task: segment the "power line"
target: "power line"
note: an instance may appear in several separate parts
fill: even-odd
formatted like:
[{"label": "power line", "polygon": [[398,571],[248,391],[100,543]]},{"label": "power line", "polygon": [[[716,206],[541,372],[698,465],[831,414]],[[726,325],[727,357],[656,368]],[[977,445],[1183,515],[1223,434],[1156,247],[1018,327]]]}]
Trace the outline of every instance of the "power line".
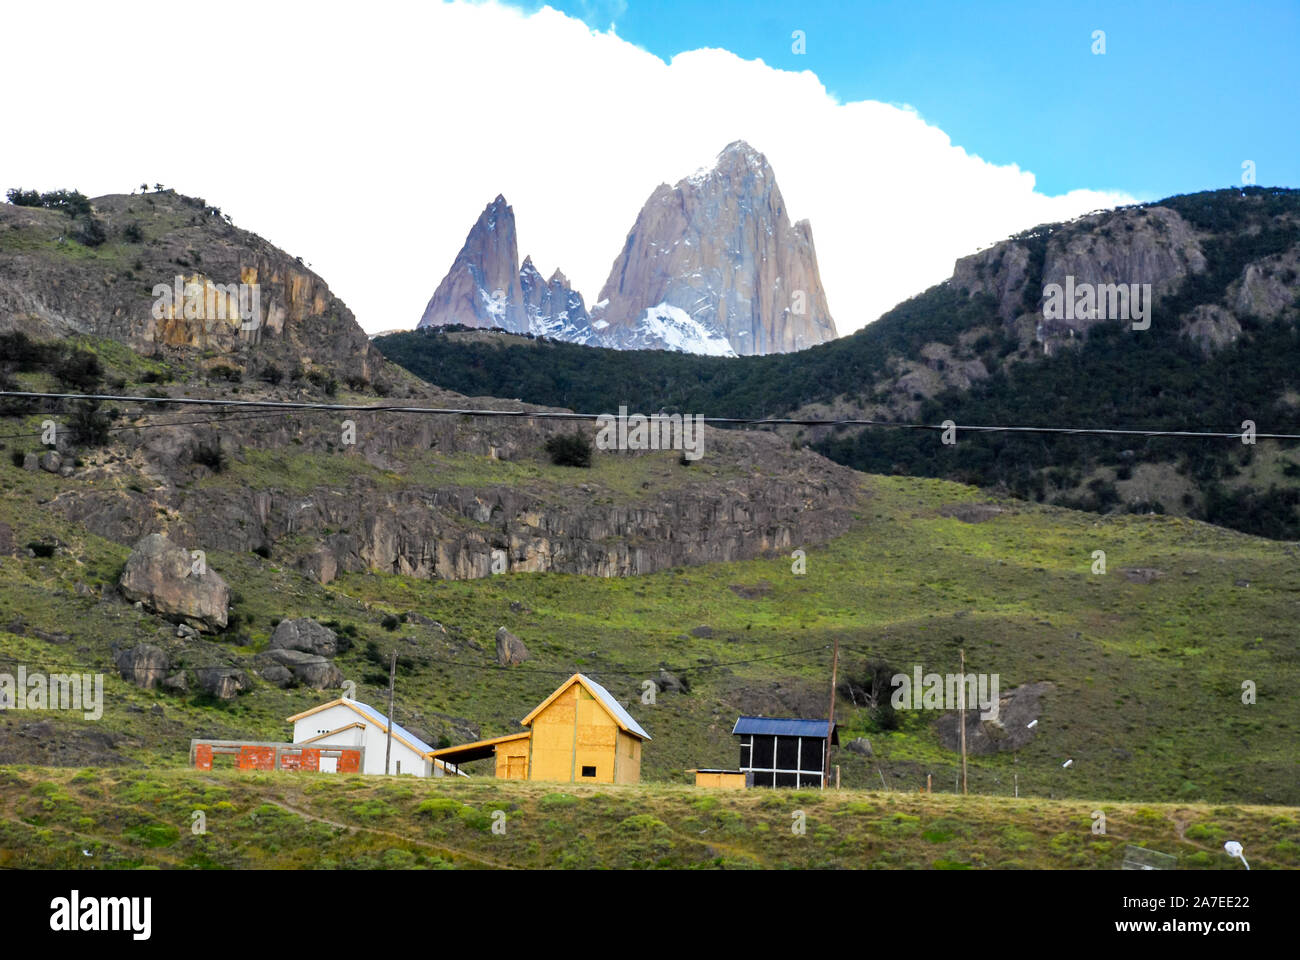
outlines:
[{"label": "power line", "polygon": [[[280,401],[72,394],[0,391],[0,396],[40,399],[90,400],[289,410],[305,410],[358,413],[387,413],[559,420],[564,421],[595,421],[615,415],[519,409],[511,410],[409,406],[385,404],[348,404],[301,401]],[[873,419],[747,418],[702,416],[697,419],[706,424],[753,427],[766,426],[792,426],[815,427],[857,426],[892,429],[994,433],[1050,434],[1088,436],[1170,437],[1192,439],[1242,439],[1242,432],[1025,425],[925,424]],[[1300,440],[1300,434],[1257,433],[1255,439]],[[653,414],[646,419],[668,417],[664,414]]]},{"label": "power line", "polygon": [[[275,412],[241,415],[226,414],[221,416],[189,420],[126,425],[107,428],[106,432],[112,433],[172,427],[234,422],[275,417],[282,415]],[[0,435],[0,440],[30,439],[44,436],[43,432],[32,432],[34,433]],[[155,414],[142,414],[142,416],[152,416]]]},{"label": "power line", "polygon": [[[598,667],[591,668],[590,672],[610,676],[635,676],[649,674],[661,669],[676,673],[687,673],[799,657],[816,651],[828,649],[828,645],[822,644],[774,655],[722,662],[679,666],[660,664],[646,667],[621,669]],[[4,654],[0,654],[0,661],[26,666],[37,665],[43,670],[50,667],[95,669],[102,671],[106,666],[102,663],[41,661]],[[437,664],[493,671],[504,670],[501,666],[493,664],[474,663],[431,657],[418,658],[420,664]],[[149,667],[138,667],[133,669],[160,676],[178,669],[202,670],[217,667],[223,668],[237,665],[229,663],[175,666],[167,668]],[[525,672],[532,674],[571,676],[574,670],[530,668]]]}]

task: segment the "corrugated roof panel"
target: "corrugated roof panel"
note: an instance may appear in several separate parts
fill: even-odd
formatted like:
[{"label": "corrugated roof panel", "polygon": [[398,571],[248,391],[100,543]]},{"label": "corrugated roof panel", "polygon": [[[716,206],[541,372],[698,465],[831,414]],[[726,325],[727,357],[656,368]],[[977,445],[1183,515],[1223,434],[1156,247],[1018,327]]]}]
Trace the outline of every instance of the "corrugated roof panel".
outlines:
[{"label": "corrugated roof panel", "polygon": [[737,719],[732,735],[746,735],[751,734],[826,738],[828,727],[827,720],[741,716]]},{"label": "corrugated roof panel", "polygon": [[[391,728],[395,736],[400,736],[416,748],[419,752],[426,753],[432,752],[434,748],[406,730],[399,724],[394,723]],[[351,705],[383,727],[387,727],[389,722],[387,717],[367,704],[357,701],[343,698],[345,702]]]},{"label": "corrugated roof panel", "polygon": [[585,675],[580,675],[583,681],[599,698],[606,707],[612,713],[629,729],[647,741],[653,739],[628,712],[604,687]]}]

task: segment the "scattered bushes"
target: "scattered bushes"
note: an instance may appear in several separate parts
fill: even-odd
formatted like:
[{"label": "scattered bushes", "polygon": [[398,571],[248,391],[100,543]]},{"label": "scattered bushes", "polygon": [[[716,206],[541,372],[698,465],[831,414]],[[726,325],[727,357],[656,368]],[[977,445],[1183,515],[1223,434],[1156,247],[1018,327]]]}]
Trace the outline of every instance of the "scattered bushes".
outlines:
[{"label": "scattered bushes", "polygon": [[215,473],[221,473],[226,467],[226,457],[219,444],[214,442],[201,442],[195,448],[192,455],[192,462],[209,468]]},{"label": "scattered bushes", "polygon": [[87,401],[76,404],[70,418],[69,429],[73,442],[79,446],[102,447],[108,443],[111,421],[110,417],[100,410],[99,401]]},{"label": "scattered bushes", "polygon": [[590,468],[592,455],[590,440],[583,434],[577,432],[569,434],[557,434],[547,439],[545,447],[555,465]]}]

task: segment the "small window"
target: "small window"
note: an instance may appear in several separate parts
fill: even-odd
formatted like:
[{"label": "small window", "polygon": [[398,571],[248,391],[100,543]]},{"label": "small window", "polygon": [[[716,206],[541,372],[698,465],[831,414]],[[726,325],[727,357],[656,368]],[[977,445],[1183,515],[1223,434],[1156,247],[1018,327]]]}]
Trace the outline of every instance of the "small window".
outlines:
[{"label": "small window", "polygon": [[596,766],[582,766],[582,777],[587,778],[592,778],[596,777]]}]

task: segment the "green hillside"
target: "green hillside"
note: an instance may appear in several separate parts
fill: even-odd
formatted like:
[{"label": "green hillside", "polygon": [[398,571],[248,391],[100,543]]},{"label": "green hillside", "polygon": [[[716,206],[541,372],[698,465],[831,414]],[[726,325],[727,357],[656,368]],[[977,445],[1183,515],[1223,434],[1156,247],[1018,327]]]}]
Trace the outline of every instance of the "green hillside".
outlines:
[{"label": "green hillside", "polygon": [[[317,775],[86,769],[80,772],[23,767],[0,771],[0,868],[76,869],[182,868],[229,869],[302,868],[469,869],[519,868],[858,869],[1119,869],[1129,843],[1174,856],[1180,869],[1242,869],[1221,849],[1224,839],[1243,839],[1253,870],[1300,867],[1300,810],[1290,807],[1099,803],[854,791],[723,791],[671,786],[601,787],[494,781],[460,782]],[[1105,815],[1105,833],[1093,833],[1097,811]],[[204,833],[194,833],[195,812],[202,812]]]},{"label": "green hillside", "polygon": [[[789,556],[673,570],[629,579],[516,573],[469,581],[428,581],[381,574],[347,574],[325,587],[254,554],[209,553],[208,561],[233,587],[232,627],[221,635],[185,642],[179,656],[184,668],[251,661],[280,618],[310,616],[348,633],[355,643],[337,662],[363,701],[382,703],[389,653],[399,650],[396,718],[439,743],[517,731],[518,720],[575,670],[589,673],[627,703],[655,739],[645,749],[643,773],[647,781],[685,781],[687,767],[735,764],[731,726],[738,713],[819,715],[826,706],[832,640],[841,640],[840,679],[861,676],[866,660],[885,660],[897,669],[955,672],[961,645],[971,671],[999,674],[1003,692],[1026,682],[1051,681],[1035,737],[1019,753],[971,757],[971,790],[1006,797],[1017,779],[1021,796],[1300,803],[1294,752],[1298,725],[1290,694],[1300,675],[1291,623],[1300,582],[1293,548],[1179,518],[1094,515],[1009,501],[995,511],[975,489],[935,480],[865,477],[858,519],[849,534],[807,553],[807,573],[794,576]],[[11,526],[16,544],[54,544],[51,557],[20,555],[0,561],[0,656],[33,669],[107,672],[105,717],[96,723],[52,713],[0,715],[0,762],[184,765],[191,736],[285,739],[284,718],[333,694],[256,683],[233,703],[135,688],[115,677],[110,651],[142,642],[166,643],[171,627],[103,592],[115,582],[128,551],[31,506],[57,497],[60,478],[0,464],[0,521]],[[836,709],[843,742],[869,737],[873,759],[842,748],[835,754],[846,787],[916,790],[930,773],[939,787],[950,788],[959,758],[937,741],[934,711],[899,711],[895,730],[842,689]],[[512,669],[496,666],[493,637],[502,624],[526,641],[533,659]],[[662,666],[689,682],[689,692],[660,692],[653,705],[640,702],[644,685]],[[1094,550],[1107,552],[1108,573],[1090,573]],[[1241,703],[1243,680],[1257,684],[1258,703]],[[25,723],[48,724],[41,739],[24,736]],[[448,632],[407,617],[408,612],[438,620]]]}]

